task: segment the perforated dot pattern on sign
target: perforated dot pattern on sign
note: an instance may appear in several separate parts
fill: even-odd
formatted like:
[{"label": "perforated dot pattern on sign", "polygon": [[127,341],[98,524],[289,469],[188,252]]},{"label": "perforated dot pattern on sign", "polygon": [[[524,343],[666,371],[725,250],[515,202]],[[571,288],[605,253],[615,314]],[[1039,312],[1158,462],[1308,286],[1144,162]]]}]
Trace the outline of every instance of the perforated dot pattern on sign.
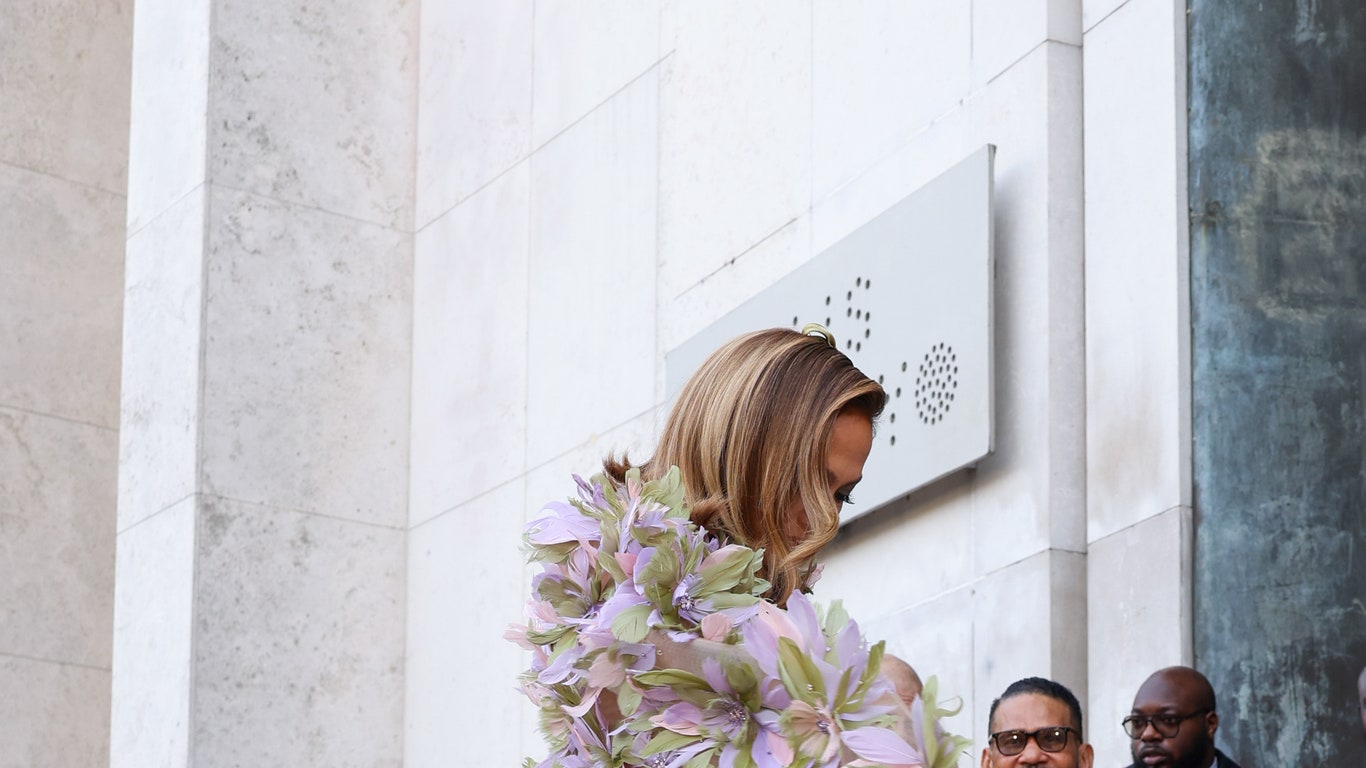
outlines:
[{"label": "perforated dot pattern on sign", "polygon": [[957,355],[953,348],[943,341],[930,347],[918,364],[913,395],[918,416],[924,424],[931,425],[942,422],[951,409],[959,385]]}]

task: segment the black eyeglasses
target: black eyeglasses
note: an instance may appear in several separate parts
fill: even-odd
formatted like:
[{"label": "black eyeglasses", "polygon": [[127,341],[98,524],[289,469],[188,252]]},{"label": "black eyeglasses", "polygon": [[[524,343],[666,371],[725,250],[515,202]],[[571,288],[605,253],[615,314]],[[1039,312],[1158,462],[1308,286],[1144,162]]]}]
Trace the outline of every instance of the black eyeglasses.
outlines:
[{"label": "black eyeglasses", "polygon": [[1201,709],[1186,715],[1166,714],[1148,715],[1131,715],[1123,720],[1122,724],[1127,734],[1133,739],[1139,739],[1150,724],[1161,737],[1166,738],[1175,737],[1178,733],[1182,722],[1188,719],[1208,713],[1213,710]]},{"label": "black eyeglasses", "polygon": [[1079,742],[1082,735],[1075,729],[1064,726],[1053,726],[1032,731],[1010,730],[994,733],[989,736],[989,740],[1003,756],[1011,756],[1019,754],[1024,751],[1030,738],[1033,738],[1042,751],[1052,753],[1058,752],[1066,747],[1070,733],[1076,733]]}]

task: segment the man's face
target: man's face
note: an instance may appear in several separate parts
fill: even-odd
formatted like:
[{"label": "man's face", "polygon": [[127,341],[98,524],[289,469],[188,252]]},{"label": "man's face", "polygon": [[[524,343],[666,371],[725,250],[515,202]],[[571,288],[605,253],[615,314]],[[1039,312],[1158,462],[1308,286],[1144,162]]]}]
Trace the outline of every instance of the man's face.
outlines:
[{"label": "man's face", "polygon": [[1175,725],[1176,735],[1164,736],[1159,730],[1161,723],[1148,723],[1138,737],[1131,740],[1131,751],[1135,765],[1165,768],[1205,768],[1213,758],[1213,737],[1217,728],[1218,718],[1214,712],[1202,712],[1198,694],[1187,680],[1171,676],[1156,676],[1145,682],[1136,696],[1131,714],[1151,717],[1161,715],[1181,719]]},{"label": "man's face", "polygon": [[[1067,705],[1056,699],[1039,694],[1026,693],[1013,696],[1001,701],[990,726],[992,734],[1016,730],[1030,732],[1060,726],[1076,728]],[[1060,768],[1091,768],[1093,753],[1090,744],[1082,744],[1078,734],[1069,732],[1066,744],[1059,752],[1047,752],[1040,748],[1036,738],[1030,736],[1023,751],[1015,755],[1002,755],[993,741],[982,751],[981,768],[1009,768],[1039,765]]]}]

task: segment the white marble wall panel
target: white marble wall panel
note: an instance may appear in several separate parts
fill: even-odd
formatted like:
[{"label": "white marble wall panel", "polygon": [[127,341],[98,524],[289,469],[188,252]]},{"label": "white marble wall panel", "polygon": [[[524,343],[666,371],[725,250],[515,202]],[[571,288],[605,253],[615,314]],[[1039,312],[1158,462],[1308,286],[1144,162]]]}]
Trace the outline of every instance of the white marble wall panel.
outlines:
[{"label": "white marble wall panel", "polygon": [[416,525],[526,472],[529,189],[529,165],[523,162],[417,233],[415,243],[412,411],[409,526]]},{"label": "white marble wall panel", "polygon": [[995,170],[995,237],[996,453],[978,466],[979,478],[990,497],[973,505],[977,573],[986,573],[1051,546],[1083,551],[1085,545],[1083,411],[1085,379],[1076,351],[1082,348],[1081,222],[1075,215],[1067,227],[1055,220],[1055,205],[1075,212],[1073,199],[1081,196],[1081,173],[1065,148],[1055,148],[1058,112],[1080,114],[1080,53],[1072,46],[1050,43],[1035,50],[984,89],[979,107],[984,139],[998,146]]},{"label": "white marble wall panel", "polygon": [[0,702],[0,768],[35,768],[49,766],[104,766],[109,764],[109,743],[107,739],[110,715],[109,670],[7,656],[0,652],[0,691],[6,692]]},{"label": "white marble wall panel", "polygon": [[0,542],[0,653],[109,669],[113,606],[113,566],[117,439],[115,431],[0,407]]},{"label": "white marble wall panel", "polygon": [[197,485],[203,274],[207,188],[199,185],[129,238],[126,246],[123,333],[122,391],[118,528],[122,531],[195,492]]},{"label": "white marble wall panel", "polygon": [[531,230],[530,239],[527,416],[527,462],[534,467],[607,429],[649,410],[654,404],[655,371],[656,269],[651,255],[656,241],[658,82],[654,72],[637,80],[535,154],[531,161]]},{"label": "white marble wall panel", "polygon": [[250,765],[309,765],[366,768],[402,766],[405,531],[211,497],[202,498],[196,556],[194,627],[194,723],[191,762],[197,768]]},{"label": "white marble wall panel", "polygon": [[658,59],[659,0],[538,0],[535,5],[533,101],[532,106],[532,145],[539,147],[653,66]]},{"label": "white marble wall panel", "polygon": [[[811,255],[811,216],[802,216],[676,296],[660,296],[658,312],[658,348],[663,356],[765,288],[806,263]],[[666,368],[661,364],[656,385],[656,397],[661,402],[666,402],[665,380]]]},{"label": "white marble wall panel", "polygon": [[71,0],[48,0],[44,2],[11,2],[0,4],[0,71],[6,74],[0,85],[0,161],[79,183],[118,195],[125,193],[128,132],[130,60],[127,47],[132,34],[132,0],[114,0],[95,4]]},{"label": "white marble wall panel", "polygon": [[518,545],[526,516],[525,482],[514,480],[409,531],[407,672],[405,765],[409,768],[457,766],[514,766],[527,755],[544,756],[541,750],[530,751],[516,738],[490,738],[491,723],[508,733],[534,732],[537,712],[515,686],[516,676],[528,666],[531,655],[502,637],[505,626],[524,622],[523,608],[529,589],[523,554]]},{"label": "white marble wall panel", "polygon": [[972,3],[889,0],[814,0],[812,34],[811,192],[814,199],[819,201],[864,171],[894,153],[928,125],[960,104],[969,94],[974,56]]},{"label": "white marble wall panel", "polygon": [[419,4],[405,0],[350,0],[321,4],[307,0],[276,0],[269,3],[220,1],[214,4],[209,74],[209,174],[213,183],[388,226],[411,230],[414,157],[414,106],[416,102]]},{"label": "white marble wall panel", "polygon": [[1011,683],[1028,675],[1053,679],[1069,687],[1084,704],[1087,700],[1087,646],[1085,589],[1086,579],[1086,556],[1070,552],[1050,549],[981,578],[975,585],[973,632],[975,720],[984,724],[989,704]]},{"label": "white marble wall panel", "polygon": [[676,50],[678,37],[679,15],[685,13],[692,4],[686,0],[658,0],[660,24],[659,31],[659,55],[663,59]]},{"label": "white marble wall panel", "polygon": [[0,163],[0,284],[0,403],[108,428],[118,425],[119,322],[122,311],[123,198],[91,187]]},{"label": "white marble wall panel", "polygon": [[451,0],[421,3],[420,62],[416,194],[416,227],[421,228],[522,159],[530,152],[533,67],[533,0],[506,0],[495,4],[478,0]]},{"label": "white marble wall panel", "polygon": [[134,233],[175,202],[203,183],[207,177],[209,37],[211,0],[138,0],[133,33],[131,99],[128,144],[128,194],[127,211],[128,233]]},{"label": "white marble wall panel", "polygon": [[202,417],[202,482],[206,493],[395,527],[405,525],[411,348],[411,235],[327,213],[215,186],[209,203]]},{"label": "white marble wall panel", "polygon": [[[1089,31],[1102,21],[1130,0],[1081,0],[1082,8],[1082,31]],[[1178,7],[1185,9],[1186,3],[1177,1],[1168,3],[1174,8]]]},{"label": "white marble wall panel", "polygon": [[[887,616],[969,583],[975,578],[971,553],[973,544],[972,511],[976,486],[970,475],[960,473],[926,488],[903,501],[847,524],[839,537],[820,556],[827,566],[815,593],[822,599],[842,598],[855,618],[866,620]],[[867,588],[873,577],[878,585],[876,589]]]},{"label": "white marble wall panel", "polygon": [[974,86],[984,85],[1047,40],[1080,46],[1082,41],[1081,16],[1082,0],[973,0],[972,5],[972,49]]},{"label": "white marble wall panel", "polygon": [[734,3],[712,0],[690,3],[675,16],[676,50],[661,70],[658,263],[660,295],[672,298],[809,210],[811,197],[811,0]]},{"label": "white marble wall panel", "polygon": [[1087,577],[1088,599],[1088,645],[1092,650],[1089,665],[1088,733],[1097,753],[1114,765],[1127,758],[1129,743],[1118,724],[1129,713],[1136,689],[1151,672],[1166,666],[1193,663],[1193,624],[1192,605],[1193,557],[1192,512],[1187,507],[1167,511],[1091,543]]},{"label": "white marble wall panel", "polygon": [[111,768],[187,768],[191,765],[189,753],[192,715],[192,615],[196,579],[194,566],[196,498],[190,497],[118,534],[113,645],[112,707],[109,742]]},{"label": "white marble wall panel", "polygon": [[1166,0],[1133,0],[1087,32],[1085,49],[1086,285],[1087,471],[1089,538],[1094,541],[1165,509],[1190,505],[1189,330],[1188,255],[1186,224],[1184,37],[1177,31],[1184,12]]},{"label": "white marble wall panel", "polygon": [[643,463],[651,456],[656,445],[658,433],[668,415],[659,409],[653,409],[614,428],[608,429],[547,462],[534,468],[527,474],[526,509],[528,519],[534,518],[547,502],[563,500],[577,494],[577,488],[572,476],[579,475],[585,480],[602,471],[603,458],[610,453],[617,455],[627,453],[633,464]]}]

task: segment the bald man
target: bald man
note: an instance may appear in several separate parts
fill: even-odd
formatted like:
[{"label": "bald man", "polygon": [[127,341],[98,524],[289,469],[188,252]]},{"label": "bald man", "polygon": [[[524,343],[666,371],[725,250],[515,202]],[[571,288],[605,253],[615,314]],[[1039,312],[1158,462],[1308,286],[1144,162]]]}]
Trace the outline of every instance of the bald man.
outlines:
[{"label": "bald man", "polygon": [[1240,768],[1231,759],[1215,748],[1214,737],[1218,727],[1215,694],[1208,680],[1199,672],[1191,668],[1178,666],[1161,669],[1154,673],[1141,685],[1133,703],[1131,714],[1123,720],[1123,725],[1131,740],[1132,768]]}]

